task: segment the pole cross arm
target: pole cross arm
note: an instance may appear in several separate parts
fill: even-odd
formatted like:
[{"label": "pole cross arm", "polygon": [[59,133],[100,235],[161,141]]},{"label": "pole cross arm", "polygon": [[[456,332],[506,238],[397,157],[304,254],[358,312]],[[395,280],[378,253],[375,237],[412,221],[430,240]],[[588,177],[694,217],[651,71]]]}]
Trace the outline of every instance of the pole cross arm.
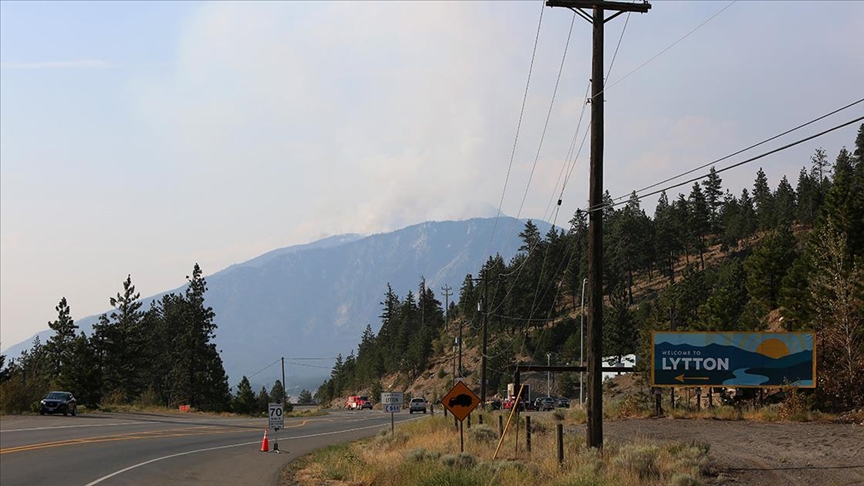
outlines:
[{"label": "pole cross arm", "polygon": [[[555,365],[551,366],[520,364],[515,367],[517,373],[526,372],[581,372],[587,371],[587,366],[561,366]],[[607,372],[618,372],[627,373],[638,372],[634,367],[621,367],[603,366],[600,371]]]},{"label": "pole cross arm", "polygon": [[616,1],[590,0],[546,0],[546,6],[551,7],[559,7],[583,9],[592,9],[599,6],[605,10],[613,10],[621,12],[633,12],[646,13],[652,7],[648,2],[634,3]]}]

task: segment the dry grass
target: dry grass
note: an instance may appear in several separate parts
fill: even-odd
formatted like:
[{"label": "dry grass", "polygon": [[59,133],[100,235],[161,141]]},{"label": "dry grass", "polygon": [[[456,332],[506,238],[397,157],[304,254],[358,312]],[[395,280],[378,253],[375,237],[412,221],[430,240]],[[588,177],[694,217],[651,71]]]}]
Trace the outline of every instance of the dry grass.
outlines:
[{"label": "dry grass", "polygon": [[400,486],[405,484],[420,485],[520,485],[538,482],[553,485],[604,484],[628,485],[699,484],[708,463],[708,447],[697,443],[657,445],[640,439],[624,444],[608,443],[602,451],[587,448],[583,437],[564,433],[564,463],[558,464],[556,422],[554,413],[542,418],[532,417],[532,449],[529,453],[525,447],[524,421],[520,424],[519,445],[512,430],[507,434],[496,457],[498,442],[497,428],[478,425],[464,431],[464,453],[460,453],[459,435],[451,419],[437,416],[400,425],[394,437],[387,428],[374,438],[352,444],[327,447],[294,463],[291,472],[283,479],[283,483],[302,486],[323,484]]}]

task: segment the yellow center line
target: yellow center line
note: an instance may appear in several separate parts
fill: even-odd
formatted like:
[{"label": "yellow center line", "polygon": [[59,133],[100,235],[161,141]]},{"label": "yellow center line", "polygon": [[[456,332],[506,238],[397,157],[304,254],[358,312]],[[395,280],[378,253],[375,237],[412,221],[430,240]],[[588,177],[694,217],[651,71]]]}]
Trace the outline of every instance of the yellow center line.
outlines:
[{"label": "yellow center line", "polygon": [[[38,443],[0,449],[0,455],[4,454],[29,451],[49,448],[116,441],[179,437],[201,435],[213,435],[239,432],[236,428],[224,426],[196,426],[164,430],[135,432],[66,440]],[[292,427],[297,427],[305,425],[306,421],[300,424]]]}]

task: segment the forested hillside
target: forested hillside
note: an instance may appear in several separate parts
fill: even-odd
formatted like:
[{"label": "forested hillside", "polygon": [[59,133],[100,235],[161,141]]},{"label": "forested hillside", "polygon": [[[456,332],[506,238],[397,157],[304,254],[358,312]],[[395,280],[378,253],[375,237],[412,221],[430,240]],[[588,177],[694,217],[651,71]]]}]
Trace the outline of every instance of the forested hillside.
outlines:
[{"label": "forested hillside", "polygon": [[[864,406],[864,242],[864,125],[860,126],[852,151],[842,148],[832,162],[821,148],[802,167],[794,187],[784,176],[773,191],[761,167],[756,173],[753,187],[736,194],[724,188],[719,174],[712,168],[709,176],[672,200],[662,192],[653,217],[647,216],[635,195],[620,205],[606,192],[603,210],[604,278],[604,355],[647,354],[652,330],[735,331],[813,331],[817,337],[818,385],[813,394],[816,407],[826,410],[842,410]],[[465,342],[475,341],[485,312],[489,310],[488,391],[491,395],[512,380],[513,365],[522,358],[544,363],[551,352],[559,363],[579,361],[579,314],[583,280],[587,275],[587,214],[579,209],[566,230],[553,228],[543,236],[529,220],[520,234],[522,245],[518,254],[507,263],[500,257],[489,258],[475,275],[466,275],[455,302],[451,301],[446,324],[440,300],[421,280],[417,299],[411,292],[402,299],[387,288],[382,301],[381,330],[376,334],[368,326],[356,350],[336,363],[328,380],[316,391],[318,400],[324,402],[362,390],[378,397],[384,376],[396,377],[398,387],[407,388],[426,369],[432,354],[449,354],[459,327],[465,330]],[[559,394],[570,395],[574,383],[565,379],[558,382]],[[479,371],[468,369],[462,375],[476,374],[472,382],[479,382]]]}]

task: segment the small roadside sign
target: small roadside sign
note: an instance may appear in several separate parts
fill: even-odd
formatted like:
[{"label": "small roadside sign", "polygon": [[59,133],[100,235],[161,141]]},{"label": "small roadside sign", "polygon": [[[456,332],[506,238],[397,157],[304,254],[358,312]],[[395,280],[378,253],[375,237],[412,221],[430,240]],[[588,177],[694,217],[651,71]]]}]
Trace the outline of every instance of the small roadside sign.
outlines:
[{"label": "small roadside sign", "polygon": [[[404,394],[401,392],[382,392],[381,395],[381,403],[386,409],[387,405],[397,405],[401,408],[404,401]],[[390,412],[389,408],[387,411]]]},{"label": "small roadside sign", "polygon": [[442,400],[443,406],[453,414],[455,418],[461,422],[469,415],[471,411],[479,405],[480,400],[473,391],[460,381],[455,384],[455,385]]},{"label": "small roadside sign", "polygon": [[284,427],[283,405],[280,403],[269,403],[269,428],[276,430],[283,429]]},{"label": "small roadside sign", "polygon": [[401,404],[387,404],[389,405],[385,405],[385,412],[390,413],[400,413],[402,409],[402,408]]}]

